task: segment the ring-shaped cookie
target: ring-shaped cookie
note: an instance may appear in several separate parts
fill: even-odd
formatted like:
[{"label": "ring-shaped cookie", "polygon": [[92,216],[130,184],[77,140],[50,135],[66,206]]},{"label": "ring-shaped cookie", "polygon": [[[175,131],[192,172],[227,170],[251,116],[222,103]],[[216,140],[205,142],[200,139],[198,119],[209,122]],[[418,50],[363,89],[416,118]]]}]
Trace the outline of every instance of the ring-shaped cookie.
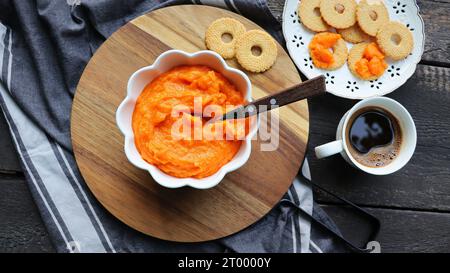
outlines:
[{"label": "ring-shaped cookie", "polygon": [[355,45],[350,49],[348,57],[348,62],[347,62],[349,69],[353,75],[361,79],[366,80],[375,80],[380,77],[374,75],[370,77],[364,78],[356,71],[356,63],[363,58],[364,52],[366,48],[369,44],[368,42],[364,42]]},{"label": "ring-shaped cookie", "polygon": [[[348,55],[348,51],[347,46],[345,42],[341,37],[337,41],[331,48],[332,49],[333,63],[327,67],[320,67],[312,56],[313,55],[311,52],[311,48],[309,45],[309,52],[311,57],[312,57],[314,65],[319,68],[327,70],[335,70],[339,68],[344,65],[347,59]],[[316,39],[323,35],[327,35],[331,33],[326,32],[322,32],[315,35],[311,41],[312,43],[315,38],[317,38]]]},{"label": "ring-shaped cookie", "polygon": [[[273,38],[267,33],[263,31],[259,30],[250,30],[240,37],[236,44],[236,56],[237,60],[242,67],[249,71],[254,72],[262,72],[267,70],[275,63],[277,56],[277,45]],[[254,55],[253,48],[260,48],[260,55]]]},{"label": "ring-shaped cookie", "polygon": [[409,29],[404,25],[398,22],[393,21],[383,25],[378,32],[376,36],[378,45],[385,55],[395,60],[400,60],[405,58],[412,52],[414,44],[413,36]]},{"label": "ring-shaped cookie", "polygon": [[[232,18],[220,18],[213,22],[207,29],[205,35],[205,42],[207,48],[216,52],[226,59],[233,58],[235,55],[235,45],[237,40],[244,34],[246,30],[243,24],[237,20]],[[231,36],[231,41],[226,42],[222,40],[222,36],[227,34]]]},{"label": "ring-shaped cookie", "polygon": [[354,25],[348,28],[344,29],[337,29],[337,33],[339,33],[345,41],[356,44],[358,43],[370,41],[373,38],[361,30],[358,24],[354,24]]},{"label": "ring-shaped cookie", "polygon": [[301,21],[304,26],[312,31],[317,32],[321,32],[326,31],[329,27],[323,20],[320,11],[320,4],[321,0],[301,0],[298,6],[297,12],[299,17]]},{"label": "ring-shaped cookie", "polygon": [[380,28],[385,24],[389,22],[389,14],[387,9],[382,1],[369,2],[366,0],[362,0],[358,5],[356,13],[356,18],[359,25],[362,30],[366,33],[371,36],[375,36]]},{"label": "ring-shaped cookie", "polygon": [[323,18],[326,23],[331,26],[340,29],[346,28],[350,27],[356,23],[356,9],[357,5],[355,0],[328,0],[320,2],[320,11]]}]

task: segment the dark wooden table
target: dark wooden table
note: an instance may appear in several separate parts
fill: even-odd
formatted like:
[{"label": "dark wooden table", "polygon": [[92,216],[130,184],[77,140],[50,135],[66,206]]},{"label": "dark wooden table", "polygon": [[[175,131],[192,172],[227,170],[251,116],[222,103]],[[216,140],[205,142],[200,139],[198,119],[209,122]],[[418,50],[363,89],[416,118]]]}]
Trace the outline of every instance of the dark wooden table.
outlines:
[{"label": "dark wooden table", "polygon": [[[403,86],[388,96],[402,103],[410,112],[415,120],[418,132],[418,142],[415,155],[407,166],[396,174],[380,177],[367,175],[350,167],[338,156],[322,160],[311,157],[310,163],[313,181],[367,209],[382,221],[381,231],[377,239],[381,244],[382,252],[450,252],[450,77],[450,0],[418,0],[421,12],[425,21],[426,37],[425,53],[413,77]],[[3,116],[0,114],[0,252],[49,252],[54,251],[35,205],[31,198]],[[329,95],[309,100],[310,114],[310,134],[309,149],[312,153],[314,146],[333,140],[339,119],[356,101],[342,99]],[[356,242],[361,242],[368,233],[368,227],[366,223],[329,196],[316,191],[315,198],[329,213],[337,223],[344,234]],[[281,19],[283,0],[269,0],[270,8]]]}]

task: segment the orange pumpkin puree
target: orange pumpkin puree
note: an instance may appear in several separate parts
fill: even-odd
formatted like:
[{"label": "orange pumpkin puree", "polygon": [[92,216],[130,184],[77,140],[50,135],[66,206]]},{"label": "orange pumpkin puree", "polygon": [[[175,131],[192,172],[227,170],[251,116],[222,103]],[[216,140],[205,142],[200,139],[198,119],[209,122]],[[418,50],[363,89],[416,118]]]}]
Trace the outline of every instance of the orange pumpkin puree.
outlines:
[{"label": "orange pumpkin puree", "polygon": [[[202,112],[207,105],[213,105],[219,114],[230,110],[230,106],[235,107],[245,103],[244,97],[224,76],[208,67],[204,66],[180,66],[162,74],[146,86],[137,100],[132,120],[136,146],[143,159],[169,175],[181,178],[189,177],[200,178],[212,175],[233,158],[240,148],[243,138],[237,138],[238,135],[243,136],[248,132],[248,121],[243,119],[244,126],[235,121],[222,121],[211,123],[200,115],[203,113],[195,113],[194,100],[198,101],[201,97]],[[193,128],[190,132],[175,130],[179,124],[187,124],[188,128]],[[231,133],[233,137],[229,139],[222,136],[227,133]],[[222,125],[223,130],[218,130],[212,125]],[[195,133],[201,134],[200,138],[196,138]],[[174,111],[180,115],[173,115]],[[212,139],[211,137],[221,137]]]},{"label": "orange pumpkin puree", "polygon": [[364,79],[371,78],[374,76],[378,77],[382,75],[385,71],[388,66],[384,60],[385,56],[378,47],[376,43],[371,43],[365,48],[362,59],[355,63],[355,71]]},{"label": "orange pumpkin puree", "polygon": [[320,35],[316,35],[311,41],[309,45],[312,60],[315,66],[319,68],[328,68],[334,63],[333,53],[331,50],[332,48],[342,36],[340,34],[332,33],[323,33]]}]

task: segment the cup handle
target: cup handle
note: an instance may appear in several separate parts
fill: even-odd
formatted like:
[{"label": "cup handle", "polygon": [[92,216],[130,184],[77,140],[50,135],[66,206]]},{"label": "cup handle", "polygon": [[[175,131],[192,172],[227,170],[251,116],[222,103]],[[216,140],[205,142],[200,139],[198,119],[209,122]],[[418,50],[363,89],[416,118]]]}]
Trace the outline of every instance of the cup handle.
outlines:
[{"label": "cup handle", "polygon": [[342,152],[343,148],[343,145],[342,140],[335,140],[337,141],[330,142],[326,144],[319,146],[315,147],[315,151],[316,157],[320,159]]}]

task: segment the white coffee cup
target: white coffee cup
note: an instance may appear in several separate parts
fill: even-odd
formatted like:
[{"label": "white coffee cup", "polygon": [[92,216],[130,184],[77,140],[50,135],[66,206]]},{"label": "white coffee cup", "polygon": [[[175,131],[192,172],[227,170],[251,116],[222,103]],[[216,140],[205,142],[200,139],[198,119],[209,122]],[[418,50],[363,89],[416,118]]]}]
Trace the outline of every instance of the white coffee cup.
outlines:
[{"label": "white coffee cup", "polygon": [[[319,146],[315,148],[316,157],[320,159],[339,153],[341,154],[343,158],[353,166],[368,173],[376,175],[386,175],[397,171],[407,164],[414,152],[417,140],[417,135],[414,121],[409,113],[401,104],[394,100],[386,97],[375,97],[362,100],[353,106],[342,118],[338,126],[335,141]],[[372,167],[366,166],[358,162],[351,154],[348,148],[351,144],[347,142],[346,135],[348,126],[350,126],[349,121],[358,110],[367,107],[381,108],[392,114],[397,119],[402,133],[402,139],[400,151],[395,159],[390,163],[381,167]]]}]

